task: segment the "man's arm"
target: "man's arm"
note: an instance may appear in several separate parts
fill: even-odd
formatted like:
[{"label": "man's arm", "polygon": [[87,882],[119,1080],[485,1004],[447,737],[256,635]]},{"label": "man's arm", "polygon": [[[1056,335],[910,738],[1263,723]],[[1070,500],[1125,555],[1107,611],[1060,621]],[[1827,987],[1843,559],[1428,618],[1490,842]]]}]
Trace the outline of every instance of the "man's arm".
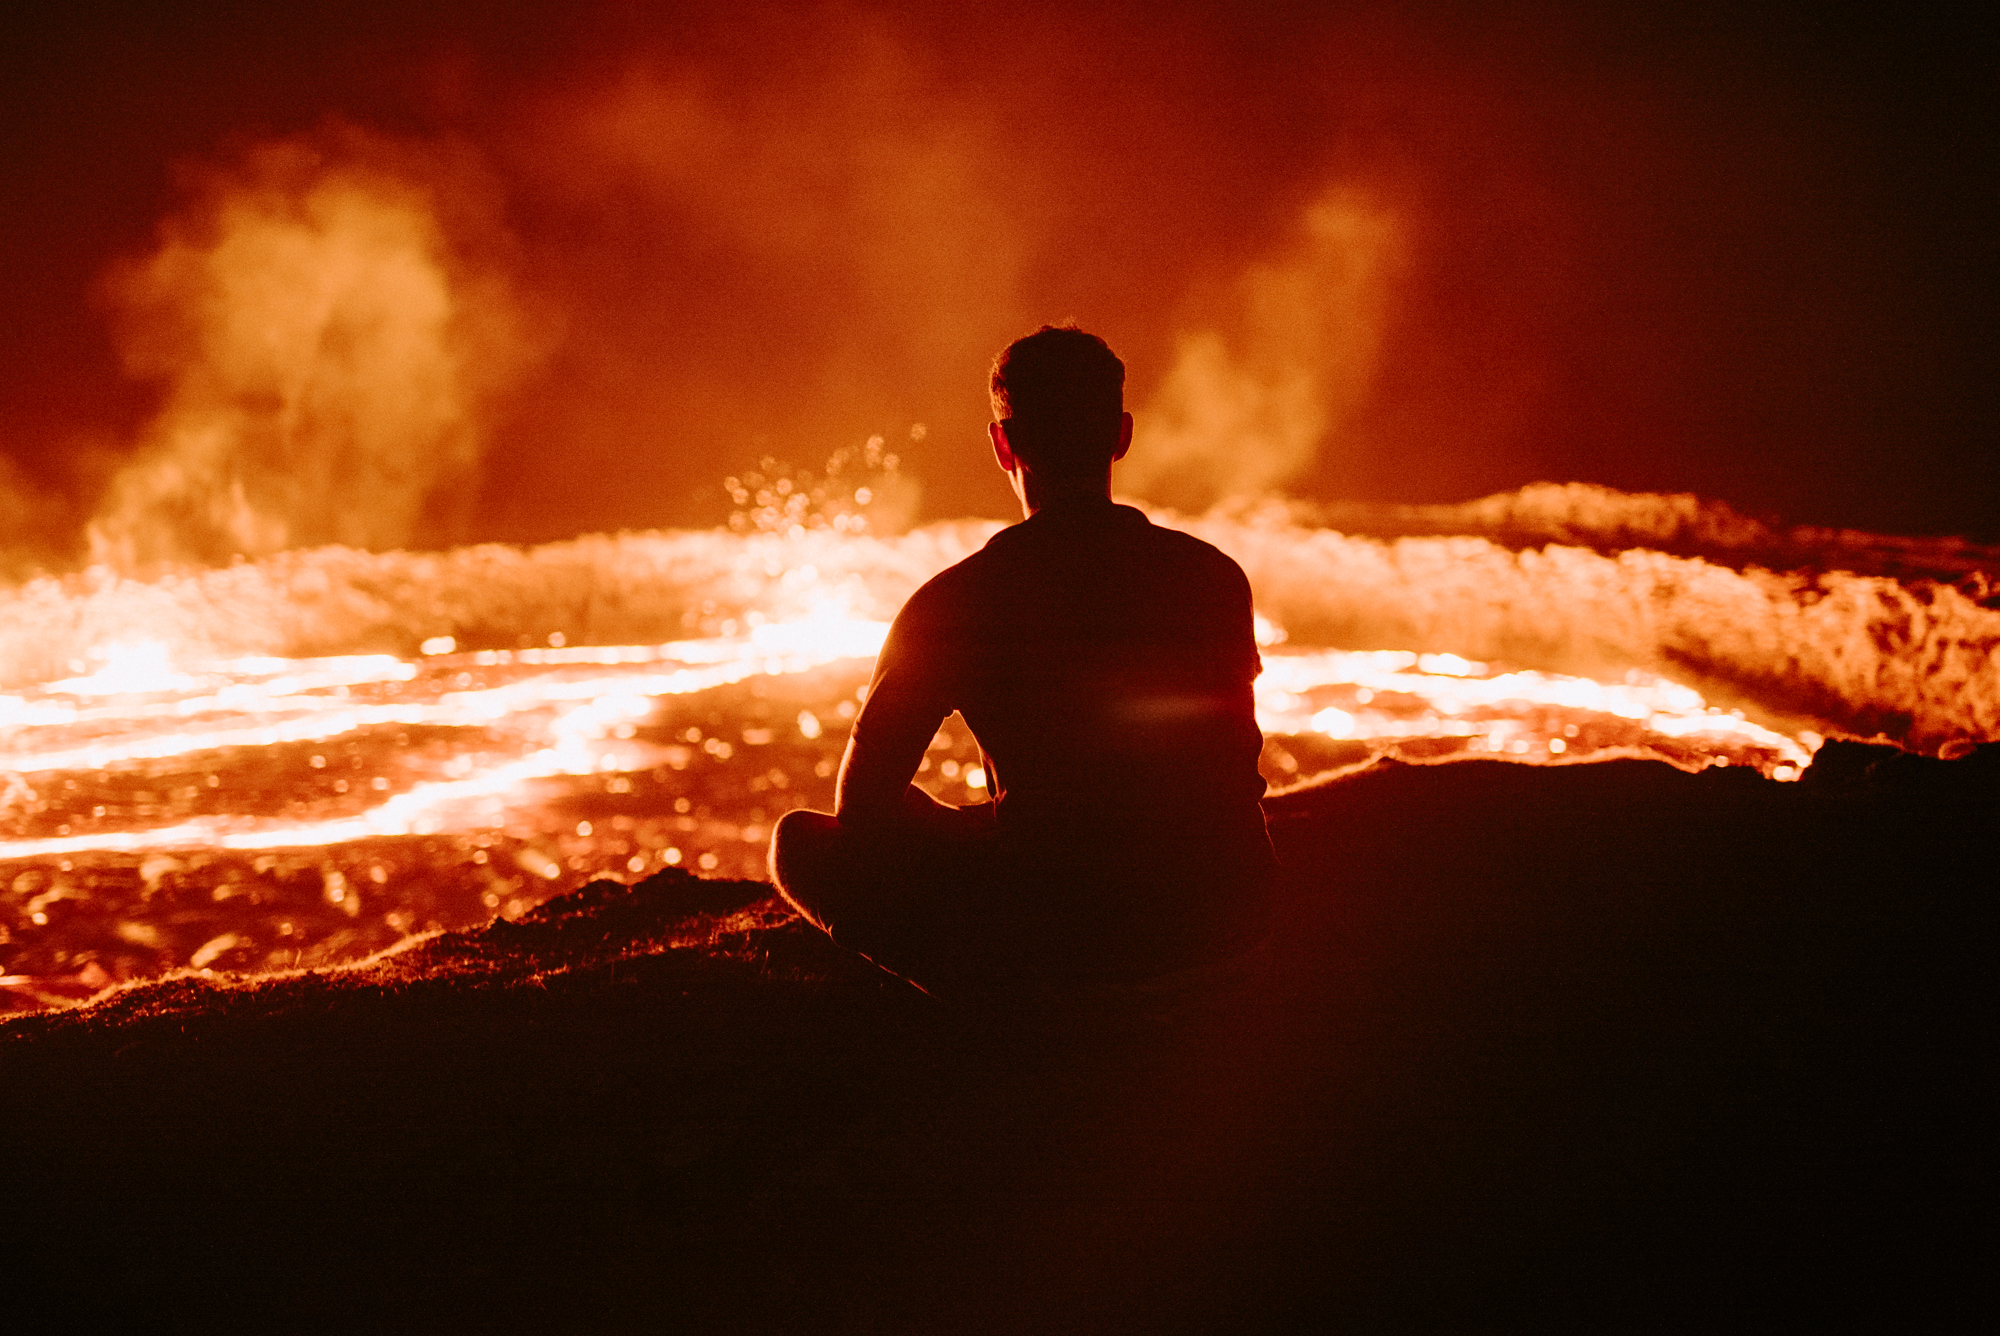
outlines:
[{"label": "man's arm", "polygon": [[878,658],[875,674],[845,750],[837,786],[836,815],[844,828],[864,830],[892,825],[904,809],[905,793],[937,728],[952,709],[940,678],[938,644],[925,625],[918,599],[914,597],[898,616]]}]

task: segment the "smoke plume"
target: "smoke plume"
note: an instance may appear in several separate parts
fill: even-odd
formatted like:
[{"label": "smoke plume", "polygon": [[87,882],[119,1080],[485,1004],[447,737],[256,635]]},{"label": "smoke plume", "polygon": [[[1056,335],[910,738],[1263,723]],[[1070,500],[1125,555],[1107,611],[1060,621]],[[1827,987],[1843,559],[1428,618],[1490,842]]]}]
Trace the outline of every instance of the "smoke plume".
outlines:
[{"label": "smoke plume", "polygon": [[113,480],[88,531],[91,561],[124,569],[159,562],[206,563],[330,542],[377,549],[409,543],[425,520],[445,519],[479,459],[486,401],[521,361],[521,329],[503,278],[465,245],[477,230],[476,172],[437,148],[411,149],[338,125],[316,134],[259,146],[231,169],[207,171],[196,181],[192,205],[165,223],[157,251],[114,271],[106,285],[129,372],[163,386],[163,404],[133,457]]},{"label": "smoke plume", "polygon": [[1379,359],[1387,311],[1402,251],[1396,215],[1358,187],[1333,187],[1307,210],[1288,254],[1248,269],[1240,281],[1241,333],[1233,340],[1209,328],[1181,335],[1172,371],[1137,420],[1135,446],[1117,477],[1120,490],[1192,511],[1226,499],[1264,494],[1296,477],[1366,398]]}]

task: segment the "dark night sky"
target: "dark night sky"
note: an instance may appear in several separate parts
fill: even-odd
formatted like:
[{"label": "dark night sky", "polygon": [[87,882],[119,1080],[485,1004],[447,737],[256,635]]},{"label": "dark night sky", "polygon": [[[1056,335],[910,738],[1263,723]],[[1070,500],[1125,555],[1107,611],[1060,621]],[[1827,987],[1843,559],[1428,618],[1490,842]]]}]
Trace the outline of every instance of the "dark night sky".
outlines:
[{"label": "dark night sky", "polygon": [[201,168],[339,119],[397,141],[446,146],[478,184],[481,261],[511,285],[532,354],[483,409],[484,448],[473,503],[414,538],[544,540],[588,530],[718,521],[718,478],[769,451],[809,464],[871,433],[931,429],[904,454],[925,487],[925,517],[1005,513],[1008,496],[980,456],[985,357],[1041,320],[1074,317],[1107,336],[1132,368],[1127,398],[1143,414],[1189,332],[1210,329],[1245,347],[1244,276],[1296,252],[1303,214],[1332,188],[1355,187],[1396,219],[1398,269],[1372,320],[1369,367],[1351,401],[1286,486],[1296,494],[1380,501],[1452,502],[1542,479],[1700,493],[1790,521],[2000,539],[1991,318],[1995,185],[1990,46],[1902,7],[1869,16],[1794,18],[1736,7],[1322,6],[865,6],[428,5],[27,6],[9,10],[0,137],[0,441],[45,547],[59,552],[158,406],[160,391],[123,375],[100,278],[117,259],[146,255]]}]

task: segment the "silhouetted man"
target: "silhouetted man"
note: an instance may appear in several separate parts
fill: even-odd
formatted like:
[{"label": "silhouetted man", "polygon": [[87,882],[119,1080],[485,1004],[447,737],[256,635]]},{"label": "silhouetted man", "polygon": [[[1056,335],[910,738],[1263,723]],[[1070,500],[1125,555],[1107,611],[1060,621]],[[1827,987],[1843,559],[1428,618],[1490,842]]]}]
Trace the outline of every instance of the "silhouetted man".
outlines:
[{"label": "silhouetted man", "polygon": [[[1130,446],[1133,418],[1122,410],[1123,365],[1102,340],[1074,328],[1045,327],[1006,348],[993,366],[991,445],[1027,516],[915,592],[894,621],[843,759],[834,814],[790,812],[773,832],[771,874],[788,901],[837,940],[928,986],[1035,976],[1137,980],[1227,957],[1264,933],[1276,866],[1264,828],[1252,683],[1259,671],[1248,582],[1239,566],[1215,548],[1110,501],[1110,467]],[[937,803],[910,783],[938,727],[956,709],[981,745],[992,802],[957,809]]]}]

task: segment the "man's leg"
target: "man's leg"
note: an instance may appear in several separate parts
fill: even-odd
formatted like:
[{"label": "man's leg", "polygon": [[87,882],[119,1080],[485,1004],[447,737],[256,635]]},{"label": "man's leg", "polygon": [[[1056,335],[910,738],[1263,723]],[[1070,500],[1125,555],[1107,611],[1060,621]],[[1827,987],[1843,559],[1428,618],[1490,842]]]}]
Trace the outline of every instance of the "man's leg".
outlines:
[{"label": "man's leg", "polygon": [[798,913],[825,932],[824,901],[842,879],[843,849],[842,829],[831,814],[800,808],[784,815],[774,828],[768,855],[769,876],[781,895]]},{"label": "man's leg", "polygon": [[[801,809],[787,814],[774,829],[769,859],[770,874],[781,895],[809,921],[847,947],[878,957],[886,947],[896,957],[908,957],[904,944],[958,935],[971,926],[963,921],[984,898],[972,890],[978,878],[991,872],[993,824],[991,805],[957,808],[938,803],[912,785],[906,792],[901,819],[888,829],[860,839],[828,814]],[[910,964],[886,960],[899,969]]]}]

